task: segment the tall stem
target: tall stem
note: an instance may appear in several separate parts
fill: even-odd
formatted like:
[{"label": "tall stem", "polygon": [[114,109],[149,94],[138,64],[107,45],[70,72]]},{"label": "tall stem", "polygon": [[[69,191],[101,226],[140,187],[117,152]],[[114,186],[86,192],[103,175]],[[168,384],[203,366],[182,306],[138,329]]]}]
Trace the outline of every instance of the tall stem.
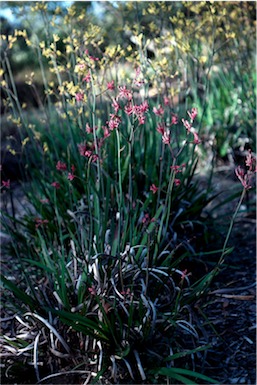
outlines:
[{"label": "tall stem", "polygon": [[226,249],[231,233],[236,217],[240,208],[245,195],[247,190],[244,188],[242,192],[241,196],[235,211],[231,219],[230,224],[223,247],[221,256],[218,262],[218,265],[221,265],[224,261],[224,256],[226,253]]},{"label": "tall stem", "polygon": [[121,153],[120,142],[120,137],[119,132],[116,128],[117,149],[118,161],[118,184],[119,188],[118,201],[118,209],[119,213],[118,220],[118,239],[117,250],[119,256],[120,254],[120,248],[121,230],[122,212],[122,183],[121,164],[121,156],[120,158]]}]

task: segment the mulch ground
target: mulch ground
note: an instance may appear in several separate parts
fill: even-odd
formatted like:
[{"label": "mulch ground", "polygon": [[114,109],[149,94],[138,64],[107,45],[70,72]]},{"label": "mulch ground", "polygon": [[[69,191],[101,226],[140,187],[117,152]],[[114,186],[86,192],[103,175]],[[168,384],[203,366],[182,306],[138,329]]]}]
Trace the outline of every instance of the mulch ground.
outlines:
[{"label": "mulch ground", "polygon": [[[204,311],[212,325],[208,330],[209,338],[213,345],[206,361],[206,374],[218,380],[218,384],[256,384],[256,228],[255,191],[250,191],[235,222],[229,243],[234,249],[232,253],[226,256],[224,266],[210,287],[210,293],[204,301]],[[221,193],[217,199],[222,202],[234,191],[239,187],[234,177],[234,171],[230,169],[216,173],[213,178],[214,190]],[[221,236],[225,234],[231,215],[237,204],[238,197],[227,204],[214,210],[212,214],[215,220],[215,226],[221,229]],[[216,238],[213,244],[220,244],[220,240]]]}]

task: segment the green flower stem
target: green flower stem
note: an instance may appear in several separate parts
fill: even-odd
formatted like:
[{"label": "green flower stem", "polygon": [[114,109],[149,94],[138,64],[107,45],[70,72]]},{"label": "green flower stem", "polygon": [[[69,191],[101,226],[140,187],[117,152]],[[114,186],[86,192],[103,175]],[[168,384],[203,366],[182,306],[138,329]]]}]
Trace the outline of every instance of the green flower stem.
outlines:
[{"label": "green flower stem", "polygon": [[129,229],[130,227],[129,235],[129,239],[130,245],[132,242],[132,214],[133,194],[133,178],[132,174],[133,164],[133,156],[134,136],[134,123],[133,121],[133,125],[129,119],[130,130],[130,134],[128,143],[129,151],[129,160],[130,158],[129,165],[129,187],[128,191],[129,203],[129,214],[128,212],[129,218]]},{"label": "green flower stem", "polygon": [[158,194],[156,208],[156,212],[158,208],[160,203],[161,186],[162,182],[163,172],[163,166],[164,148],[165,146],[163,142],[162,145],[161,149],[160,166],[159,180],[158,185]]},{"label": "green flower stem", "polygon": [[231,233],[235,220],[241,205],[244,198],[247,190],[244,188],[242,192],[241,196],[235,211],[231,219],[230,224],[225,241],[223,247],[221,256],[218,262],[218,265],[221,265],[224,261],[224,256],[226,253],[226,249]]},{"label": "green flower stem", "polygon": [[[172,170],[170,174],[169,182],[168,186],[168,190],[166,196],[163,214],[162,215],[160,226],[158,234],[158,244],[160,243],[163,226],[163,224],[166,217],[165,229],[165,233],[167,232],[169,219],[171,206],[172,192],[173,187],[174,183],[175,176],[175,172]],[[172,164],[172,166],[175,166],[176,162],[176,158],[174,158]]]},{"label": "green flower stem", "polygon": [[121,159],[120,155],[121,153],[120,142],[120,138],[119,131],[117,130],[115,130],[116,134],[117,144],[117,151],[118,159],[117,157],[118,163],[118,187],[119,191],[118,198],[118,208],[119,212],[118,225],[118,239],[117,252],[119,256],[120,254],[120,244],[121,234],[121,230],[122,212],[121,214],[122,206],[122,183],[121,164]]},{"label": "green flower stem", "polygon": [[95,117],[96,103],[96,96],[92,73],[90,69],[91,80],[92,90],[93,103],[92,101],[92,122],[93,130],[94,144],[95,150],[97,157],[97,174],[96,187],[97,195],[95,203],[95,209],[97,221],[97,238],[101,239],[100,229],[101,231],[101,221],[100,200],[101,174],[100,161],[99,152],[96,133],[96,121]]},{"label": "green flower stem", "polygon": [[14,78],[13,75],[11,67],[7,53],[5,51],[5,57],[4,55],[5,62],[8,72],[12,88],[15,102],[19,113],[19,117],[20,117],[23,124],[26,128],[26,124],[24,120],[22,109],[18,96]]},{"label": "green flower stem", "polygon": [[[170,216],[171,207],[172,193],[175,178],[175,174],[176,174],[174,170],[173,169],[170,175],[168,190],[166,198],[165,206],[167,207],[167,212],[165,228],[165,233],[166,231],[167,233]],[[174,167],[176,163],[176,158],[174,158],[173,161],[172,166]]]}]

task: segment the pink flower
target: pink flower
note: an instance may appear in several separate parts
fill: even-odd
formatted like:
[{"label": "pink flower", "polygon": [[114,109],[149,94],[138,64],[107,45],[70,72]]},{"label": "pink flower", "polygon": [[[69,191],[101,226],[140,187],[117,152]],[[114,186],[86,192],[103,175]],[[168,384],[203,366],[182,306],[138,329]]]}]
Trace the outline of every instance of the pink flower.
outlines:
[{"label": "pink flower", "polygon": [[115,89],[114,80],[112,80],[112,81],[107,83],[107,89],[110,90],[114,90]]},{"label": "pink flower", "polygon": [[84,93],[83,92],[79,92],[75,94],[75,97],[76,101],[79,101],[77,102],[82,101],[84,100]]},{"label": "pink flower", "polygon": [[152,193],[154,194],[158,191],[158,187],[154,184],[153,183],[150,187],[150,191],[154,192]]},{"label": "pink flower", "polygon": [[198,113],[197,108],[192,108],[190,113],[190,111],[187,111],[188,114],[192,122],[193,122],[195,118],[196,118]]},{"label": "pink flower", "polygon": [[144,101],[140,104],[142,105],[137,106],[137,111],[141,112],[139,113],[144,113],[148,111],[149,107],[148,102],[146,101]]},{"label": "pink flower", "polygon": [[90,60],[94,61],[98,61],[99,59],[99,58],[92,56],[89,55],[89,51],[87,48],[84,52],[86,53],[84,54],[88,56]]},{"label": "pink flower", "polygon": [[144,80],[139,79],[141,72],[141,71],[140,67],[137,67],[135,73],[135,77],[133,82],[136,86],[140,87],[144,84]]},{"label": "pink flower", "polygon": [[93,146],[90,147],[83,143],[82,144],[78,144],[78,147],[80,155],[84,157],[91,157],[91,156],[93,152],[92,153]]},{"label": "pink flower", "polygon": [[98,159],[99,158],[97,154],[92,154],[92,155],[91,159],[92,163],[96,163]]},{"label": "pink flower", "polygon": [[186,268],[183,272],[182,270],[181,278],[184,279],[187,275],[187,270]]},{"label": "pink flower", "polygon": [[120,292],[123,296],[128,296],[132,293],[131,292],[129,287],[125,292],[124,290]]},{"label": "pink flower", "polygon": [[186,164],[184,163],[180,165],[178,165],[170,166],[170,169],[175,172],[175,174],[183,172],[182,171],[182,169],[186,167]]},{"label": "pink flower", "polygon": [[57,189],[60,189],[60,183],[55,181],[56,182],[54,182],[50,185]]},{"label": "pink flower", "polygon": [[182,166],[176,165],[172,166],[170,166],[170,169],[176,173],[176,174],[180,172],[182,172]]},{"label": "pink flower", "polygon": [[178,119],[177,115],[173,114],[171,120],[171,124],[174,125],[178,124]]},{"label": "pink flower", "polygon": [[127,86],[119,86],[119,90],[118,99],[126,99],[130,101],[132,98],[132,92],[125,87]]},{"label": "pink flower", "polygon": [[68,177],[67,175],[68,180],[72,181],[75,177],[76,176],[72,173],[68,173]]},{"label": "pink flower", "polygon": [[182,122],[185,128],[187,129],[188,133],[191,132],[192,125],[187,121],[189,120],[182,119]]},{"label": "pink flower", "polygon": [[86,81],[87,83],[91,81],[91,76],[89,72],[82,80],[82,81]]},{"label": "pink flower", "polygon": [[132,115],[134,111],[134,108],[131,102],[129,102],[124,108],[125,113],[128,115]]},{"label": "pink flower", "polygon": [[78,68],[81,70],[82,70],[87,66],[83,63],[79,63],[81,64],[78,64]]},{"label": "pink flower", "polygon": [[149,222],[150,218],[149,214],[147,212],[142,219],[142,223],[145,224]]},{"label": "pink flower", "polygon": [[66,171],[67,167],[66,163],[59,161],[58,161],[56,165],[56,169],[59,171]]},{"label": "pink flower", "polygon": [[201,143],[201,139],[200,141],[198,134],[195,132],[193,132],[194,138],[193,143],[196,144],[200,144]]},{"label": "pink flower", "polygon": [[101,127],[103,128],[104,137],[105,139],[110,136],[110,131],[108,127],[106,126]]},{"label": "pink flower", "polygon": [[116,114],[117,114],[117,113],[121,108],[118,102],[114,99],[113,100],[112,107],[113,107]]},{"label": "pink flower", "polygon": [[139,125],[143,125],[145,123],[146,119],[146,117],[142,115],[139,115],[138,118]]},{"label": "pink flower", "polygon": [[180,180],[175,178],[174,181],[175,186],[179,186],[181,183],[181,181]]},{"label": "pink flower", "polygon": [[10,180],[4,181],[3,179],[2,182],[2,186],[9,189],[10,187]]},{"label": "pink flower", "polygon": [[113,131],[113,130],[118,128],[120,123],[121,123],[121,118],[118,116],[114,114],[110,114],[111,119],[110,120],[108,123],[108,126],[111,131]]},{"label": "pink flower", "polygon": [[88,134],[93,133],[93,128],[90,127],[88,123],[86,123],[86,131]]},{"label": "pink flower", "polygon": [[93,56],[89,56],[90,60],[95,61],[99,61],[99,58]]},{"label": "pink flower", "polygon": [[72,164],[71,169],[72,173],[74,173],[76,169],[77,168],[73,165]]},{"label": "pink flower", "polygon": [[165,125],[163,123],[159,123],[157,126],[156,131],[157,129],[157,133],[158,132],[163,136],[165,132]]},{"label": "pink flower", "polygon": [[149,102],[145,101],[143,103],[139,105],[135,105],[133,108],[133,111],[137,117],[139,122],[139,124],[144,124],[146,120],[145,113],[148,111],[149,107],[148,103]]},{"label": "pink flower", "polygon": [[162,116],[164,114],[164,110],[162,106],[160,104],[157,109],[155,106],[153,109],[154,114],[158,116]]},{"label": "pink flower", "polygon": [[248,190],[252,188],[251,183],[252,176],[253,174],[249,172],[250,173],[246,172],[245,171],[241,166],[239,166],[235,169],[235,173],[238,178],[245,189]]},{"label": "pink flower", "polygon": [[245,163],[246,165],[249,169],[249,171],[253,172],[255,171],[256,173],[256,159],[252,154],[251,150],[249,148],[248,152],[248,156],[247,154]]},{"label": "pink flower", "polygon": [[97,294],[95,286],[91,286],[93,287],[88,288],[88,290],[92,296],[95,296]]},{"label": "pink flower", "polygon": [[163,99],[165,107],[166,105],[167,107],[170,103],[170,102],[169,98],[165,96]]},{"label": "pink flower", "polygon": [[164,132],[164,134],[162,136],[162,142],[165,144],[170,144],[170,133],[168,132]]}]

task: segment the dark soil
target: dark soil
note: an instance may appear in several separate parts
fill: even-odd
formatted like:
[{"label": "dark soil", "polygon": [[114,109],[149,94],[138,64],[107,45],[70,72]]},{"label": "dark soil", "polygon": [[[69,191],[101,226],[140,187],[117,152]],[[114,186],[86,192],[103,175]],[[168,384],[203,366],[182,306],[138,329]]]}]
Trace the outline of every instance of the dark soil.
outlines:
[{"label": "dark soil", "polygon": [[[216,379],[218,384],[256,384],[256,239],[255,206],[247,204],[247,199],[236,221],[229,244],[234,246],[233,252],[227,256],[224,264],[220,272],[214,280],[206,297],[200,300],[195,306],[195,310],[198,317],[198,321],[206,331],[208,340],[212,346],[208,352],[205,360],[202,364],[202,373]],[[221,247],[229,222],[232,213],[239,198],[236,198],[224,206],[214,208],[217,203],[221,203],[236,190],[240,191],[240,184],[235,180],[231,169],[225,169],[226,172],[216,171],[213,180],[215,190],[221,193],[215,201],[210,204],[206,213],[214,223],[212,242],[209,246],[210,251]],[[32,366],[27,367],[14,359],[12,364],[14,370],[7,370],[10,365],[7,360],[2,360],[2,383],[16,384],[36,382]],[[23,210],[27,203],[18,184],[13,193],[14,202],[21,215]],[[51,383],[78,383],[79,379],[72,374],[64,374],[56,378],[52,378]],[[10,276],[17,274],[14,263],[11,270],[8,256],[2,255],[2,270]],[[1,315],[2,319],[2,332],[7,334],[9,323],[3,320],[10,315],[2,308]],[[1,207],[11,211],[11,205],[6,196],[2,196]],[[254,201],[255,193],[251,192],[248,198],[248,202]],[[9,242],[2,233],[1,242]],[[17,376],[9,374],[16,372]]]}]

